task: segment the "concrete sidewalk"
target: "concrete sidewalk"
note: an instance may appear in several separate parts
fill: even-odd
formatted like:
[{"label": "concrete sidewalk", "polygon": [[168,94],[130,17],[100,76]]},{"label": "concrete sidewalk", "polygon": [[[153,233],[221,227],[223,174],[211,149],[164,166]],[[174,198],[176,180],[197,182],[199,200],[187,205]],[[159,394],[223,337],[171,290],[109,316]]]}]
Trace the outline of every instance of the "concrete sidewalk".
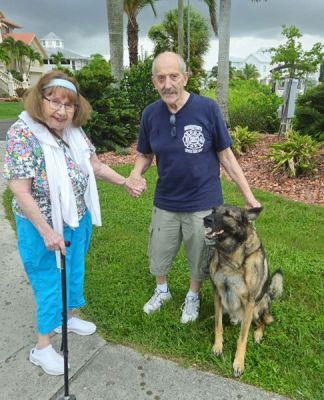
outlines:
[{"label": "concrete sidewalk", "polygon": [[6,133],[9,128],[15,121],[16,120],[0,120],[0,141],[5,140],[6,137]]},{"label": "concrete sidewalk", "polygon": [[[226,379],[215,375],[181,367],[172,362],[145,354],[141,354],[129,348],[107,342],[96,334],[89,337],[82,337],[69,333],[70,360],[70,393],[74,394],[78,400],[214,400],[284,400],[281,396],[260,390],[232,379]],[[1,176],[0,181],[0,233],[1,243],[0,266],[0,307],[1,329],[0,360],[0,400],[58,400],[63,394],[63,377],[48,376],[39,368],[31,364],[28,360],[29,351],[34,346],[36,338],[35,325],[35,308],[31,289],[26,279],[17,250],[15,233],[5,218],[2,203],[2,194],[5,189],[5,182]],[[54,335],[53,344],[57,350],[60,346],[60,335]],[[0,140],[1,173],[4,151],[4,142]]]}]

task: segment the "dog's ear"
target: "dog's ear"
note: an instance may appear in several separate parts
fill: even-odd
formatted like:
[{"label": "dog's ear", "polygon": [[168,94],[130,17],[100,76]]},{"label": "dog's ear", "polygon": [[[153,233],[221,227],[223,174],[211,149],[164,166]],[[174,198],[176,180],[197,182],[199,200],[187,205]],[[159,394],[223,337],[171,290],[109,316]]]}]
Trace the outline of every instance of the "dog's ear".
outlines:
[{"label": "dog's ear", "polygon": [[263,208],[261,207],[254,207],[256,208],[246,209],[245,211],[245,215],[248,221],[254,221],[258,217],[261,212]]}]

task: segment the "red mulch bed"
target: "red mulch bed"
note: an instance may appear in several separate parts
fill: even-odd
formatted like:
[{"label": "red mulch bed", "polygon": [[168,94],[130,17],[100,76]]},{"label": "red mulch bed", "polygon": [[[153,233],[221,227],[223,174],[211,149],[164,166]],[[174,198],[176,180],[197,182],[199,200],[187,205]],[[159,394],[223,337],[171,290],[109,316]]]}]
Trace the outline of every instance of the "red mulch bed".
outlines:
[{"label": "red mulch bed", "polygon": [[[320,162],[316,174],[312,176],[307,176],[295,179],[284,177],[275,177],[272,173],[273,163],[268,159],[263,158],[269,151],[269,145],[278,141],[278,136],[274,135],[264,134],[258,142],[255,147],[251,149],[248,153],[239,158],[239,162],[252,188],[256,188],[277,194],[289,199],[315,205],[324,205],[324,156],[323,151],[320,156]],[[110,165],[116,165],[133,164],[136,157],[136,144],[131,146],[129,155],[125,156],[119,156],[112,152],[103,153],[99,155],[100,160]]]}]

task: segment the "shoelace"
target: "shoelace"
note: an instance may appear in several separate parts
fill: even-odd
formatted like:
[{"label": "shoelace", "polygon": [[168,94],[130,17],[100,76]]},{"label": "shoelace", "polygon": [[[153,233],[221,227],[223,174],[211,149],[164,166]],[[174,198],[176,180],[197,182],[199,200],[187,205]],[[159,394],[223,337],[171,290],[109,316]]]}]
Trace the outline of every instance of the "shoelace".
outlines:
[{"label": "shoelace", "polygon": [[184,303],[183,303],[181,307],[181,311],[183,311],[185,308],[186,313],[190,315],[196,312],[197,312],[197,306],[198,298],[197,300],[195,299],[186,298]]},{"label": "shoelace", "polygon": [[156,302],[160,303],[162,299],[160,298],[159,300],[160,295],[164,292],[158,291],[156,291],[152,297],[149,302],[151,306],[152,304],[153,306]]}]

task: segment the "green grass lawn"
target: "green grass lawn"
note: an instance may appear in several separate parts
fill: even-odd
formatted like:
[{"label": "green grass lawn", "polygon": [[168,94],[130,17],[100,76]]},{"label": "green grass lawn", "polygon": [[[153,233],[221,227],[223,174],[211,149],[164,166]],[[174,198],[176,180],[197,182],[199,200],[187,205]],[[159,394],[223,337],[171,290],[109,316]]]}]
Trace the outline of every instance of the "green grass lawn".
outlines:
[{"label": "green grass lawn", "polygon": [[16,119],[17,117],[23,109],[23,104],[20,102],[0,102],[0,120],[5,120]]},{"label": "green grass lawn", "polygon": [[[88,303],[83,312],[97,324],[99,333],[107,340],[129,346],[143,352],[162,356],[176,361],[185,366],[191,366],[227,377],[232,377],[232,367],[239,327],[230,325],[225,318],[224,333],[224,352],[220,358],[214,357],[211,352],[214,336],[213,302],[210,282],[204,284],[201,295],[201,313],[198,322],[186,325],[180,324],[181,306],[188,289],[189,273],[183,248],[175,260],[169,274],[169,285],[173,299],[157,313],[148,316],[143,313],[142,308],[153,292],[156,283],[149,273],[146,252],[153,193],[157,173],[153,167],[146,173],[149,189],[139,200],[129,198],[121,188],[99,183],[103,222],[103,228],[94,228],[93,237],[87,259],[86,283],[85,290]],[[275,195],[255,190],[256,197],[262,202],[264,209],[256,223],[257,229],[263,240],[272,272],[279,267],[284,271],[284,295],[273,303],[272,313],[276,321],[266,329],[264,340],[261,345],[253,345],[251,329],[246,359],[246,371],[238,380],[297,399],[319,400],[323,398],[324,388],[323,338],[324,326],[323,306],[324,244],[324,208],[285,200]],[[231,183],[223,181],[225,202],[243,206],[241,195]],[[131,166],[115,168],[125,175],[129,173]],[[9,209],[10,195],[6,193],[5,202]]]}]

